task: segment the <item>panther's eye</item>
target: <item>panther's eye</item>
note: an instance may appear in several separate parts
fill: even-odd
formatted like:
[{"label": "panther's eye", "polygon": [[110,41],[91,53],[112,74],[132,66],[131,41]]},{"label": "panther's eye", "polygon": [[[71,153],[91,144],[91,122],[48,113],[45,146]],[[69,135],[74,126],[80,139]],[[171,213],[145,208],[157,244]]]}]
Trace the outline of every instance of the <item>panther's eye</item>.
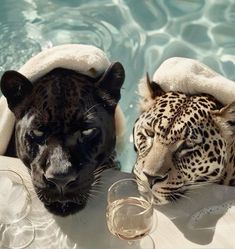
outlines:
[{"label": "panther's eye", "polygon": [[146,133],[149,137],[153,138],[154,136],[154,132],[149,130],[145,130]]},{"label": "panther's eye", "polygon": [[96,130],[96,128],[88,128],[90,129],[83,130],[82,133],[83,136],[87,136],[88,137],[94,134]]},{"label": "panther's eye", "polygon": [[34,129],[29,132],[29,136],[32,141],[40,144],[44,142],[46,138],[46,131],[39,129]]},{"label": "panther's eye", "polygon": [[35,137],[39,138],[43,136],[45,134],[43,133],[45,132],[35,129],[33,130],[32,131],[32,135]]}]

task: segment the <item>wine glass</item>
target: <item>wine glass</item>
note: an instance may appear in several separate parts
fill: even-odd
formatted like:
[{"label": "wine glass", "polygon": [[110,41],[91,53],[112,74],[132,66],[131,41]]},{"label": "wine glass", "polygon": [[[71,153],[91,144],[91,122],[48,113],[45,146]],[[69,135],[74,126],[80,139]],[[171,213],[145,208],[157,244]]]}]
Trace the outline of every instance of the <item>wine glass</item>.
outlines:
[{"label": "wine glass", "polygon": [[31,208],[31,199],[30,194],[25,184],[23,178],[19,174],[12,170],[0,170],[0,248],[21,249],[26,247],[34,240],[35,234],[35,230],[31,222],[27,217],[30,212]]},{"label": "wine glass", "polygon": [[[151,249],[156,247],[153,240],[149,234],[153,227],[154,222],[156,222],[156,218],[153,211],[153,195],[149,187],[144,183],[131,178],[129,179],[123,179],[116,182],[108,189],[107,200],[108,203],[106,215],[107,223],[110,232],[114,235],[123,240],[127,240],[129,243],[122,243],[122,248],[146,248]],[[112,245],[113,249],[116,246]]]}]

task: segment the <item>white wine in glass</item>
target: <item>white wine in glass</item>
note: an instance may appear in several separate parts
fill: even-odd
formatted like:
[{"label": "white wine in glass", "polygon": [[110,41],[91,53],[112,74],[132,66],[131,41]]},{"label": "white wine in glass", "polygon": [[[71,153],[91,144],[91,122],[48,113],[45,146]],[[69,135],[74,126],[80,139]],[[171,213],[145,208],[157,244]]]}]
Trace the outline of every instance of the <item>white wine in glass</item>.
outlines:
[{"label": "white wine in glass", "polygon": [[109,188],[107,200],[108,202],[106,215],[108,228],[111,233],[121,239],[126,240],[130,243],[125,247],[135,248],[134,247],[138,248],[136,244],[140,242],[145,236],[145,241],[146,242],[142,241],[143,246],[147,246],[143,243],[149,243],[147,248],[154,248],[154,244],[150,236],[147,236],[152,229],[153,225],[153,208],[152,204],[153,200],[153,196],[151,191],[147,185],[134,179],[124,179],[116,182]]}]

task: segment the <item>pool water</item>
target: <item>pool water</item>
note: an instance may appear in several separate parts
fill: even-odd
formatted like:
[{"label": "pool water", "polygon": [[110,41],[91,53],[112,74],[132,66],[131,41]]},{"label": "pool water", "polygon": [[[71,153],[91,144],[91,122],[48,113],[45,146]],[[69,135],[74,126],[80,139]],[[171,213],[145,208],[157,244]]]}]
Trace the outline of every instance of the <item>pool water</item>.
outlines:
[{"label": "pool water", "polygon": [[132,131],[133,124],[138,115],[138,105],[137,86],[138,82],[147,72],[151,75],[166,58],[177,56],[195,58],[211,67],[218,72],[231,79],[235,79],[235,2],[231,0],[101,0],[50,0],[46,1],[38,0],[1,0],[0,11],[0,73],[10,69],[18,69],[31,57],[43,49],[56,45],[70,43],[79,43],[92,44],[104,50],[107,54],[111,61],[119,61],[124,65],[126,72],[126,78],[122,93],[121,105],[126,117],[125,147],[118,155],[123,171],[130,171],[135,161],[135,155],[130,138]]}]

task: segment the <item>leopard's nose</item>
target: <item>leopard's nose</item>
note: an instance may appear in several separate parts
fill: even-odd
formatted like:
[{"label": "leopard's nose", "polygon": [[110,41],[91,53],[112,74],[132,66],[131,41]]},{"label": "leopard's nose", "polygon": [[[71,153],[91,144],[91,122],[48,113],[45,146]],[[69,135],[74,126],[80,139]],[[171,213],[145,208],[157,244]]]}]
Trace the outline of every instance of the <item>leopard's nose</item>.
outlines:
[{"label": "leopard's nose", "polygon": [[144,174],[147,178],[149,182],[151,188],[154,184],[159,183],[165,181],[168,177],[168,176],[167,172],[166,174],[158,174],[154,175],[154,176],[149,174],[145,172],[143,172]]},{"label": "leopard's nose", "polygon": [[48,186],[53,187],[57,187],[60,191],[63,190],[70,188],[74,185],[76,185],[76,183],[78,179],[76,176],[69,175],[65,175],[61,174],[62,175],[57,175],[51,176],[53,175],[47,176],[45,173],[43,176],[44,183],[45,182]]}]

